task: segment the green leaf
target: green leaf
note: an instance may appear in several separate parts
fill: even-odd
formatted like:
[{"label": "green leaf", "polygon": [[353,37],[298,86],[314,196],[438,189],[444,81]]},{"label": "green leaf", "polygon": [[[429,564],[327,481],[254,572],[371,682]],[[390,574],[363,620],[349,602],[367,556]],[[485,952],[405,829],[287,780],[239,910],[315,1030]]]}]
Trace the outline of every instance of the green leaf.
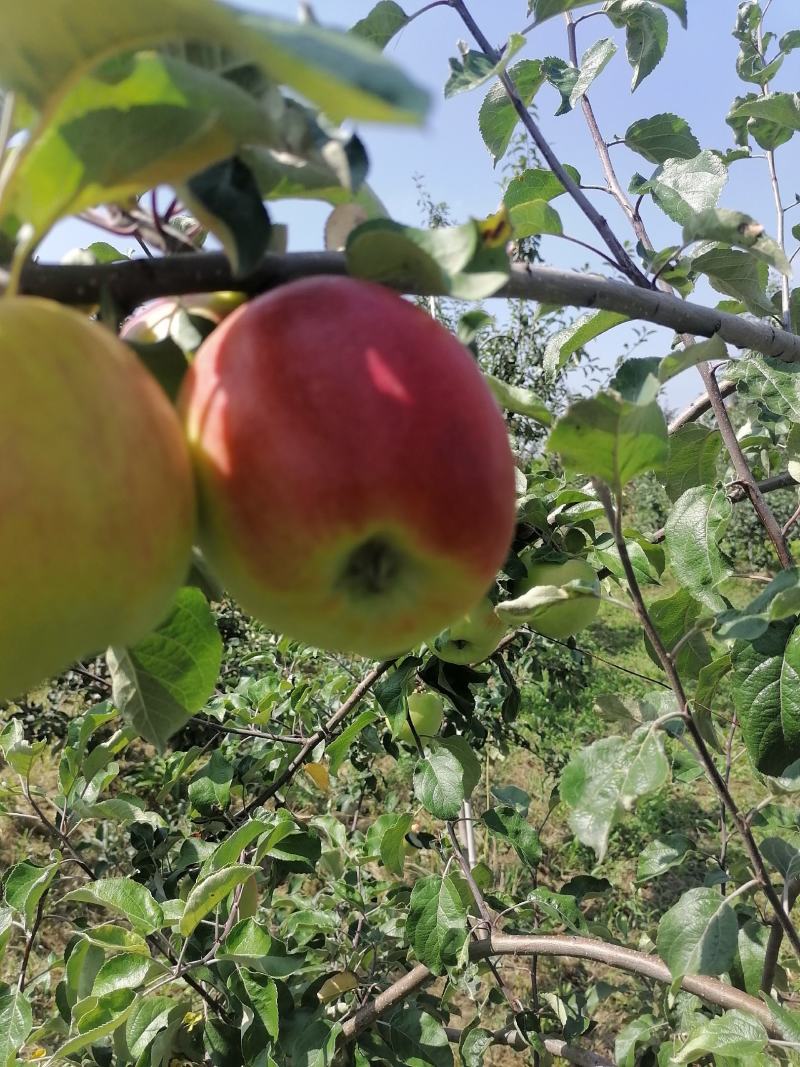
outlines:
[{"label": "green leaf", "polygon": [[[281,1064],[291,1063],[292,1067],[331,1067],[336,1057],[337,1043],[341,1027],[339,1023],[331,1023],[324,1019],[301,1010],[290,1015],[281,1032],[281,1047],[284,1051],[279,1059]],[[236,1033],[238,1037],[238,1027]]]},{"label": "green leaf", "polygon": [[185,1013],[187,1006],[185,1002],[181,1002],[169,997],[150,994],[145,998],[138,999],[126,1022],[125,1037],[126,1044],[133,1060],[138,1060],[161,1032],[178,1024]]},{"label": "green leaf", "polygon": [[727,373],[731,380],[737,382],[737,394],[750,399],[757,400],[775,415],[788,418],[793,422],[800,422],[800,365],[784,363],[779,360],[751,354],[729,367]]},{"label": "green leaf", "polygon": [[796,93],[777,92],[764,95],[749,94],[746,98],[740,98],[729,114],[727,121],[734,126],[737,122],[746,121],[747,127],[761,147],[767,150],[771,150],[784,143],[800,129],[800,99]]},{"label": "green leaf", "polygon": [[482,766],[480,761],[468,739],[462,735],[451,735],[444,737],[438,737],[433,743],[432,747],[442,748],[450,752],[458,761],[462,770],[465,799],[469,799],[473,791],[482,779]]},{"label": "green leaf", "polygon": [[719,335],[715,334],[712,338],[680,348],[660,361],[658,372],[659,381],[663,384],[684,370],[694,366],[701,362],[728,359],[727,347]]},{"label": "green leaf", "polygon": [[[543,168],[529,168],[510,180],[502,198],[513,217],[514,209],[533,201],[549,201],[564,194],[566,188],[551,170]],[[565,169],[576,183],[580,184],[581,179],[578,170],[566,164]]]},{"label": "green leaf", "polygon": [[747,1062],[752,1062],[751,1058],[765,1049],[768,1039],[767,1031],[759,1021],[751,1016],[737,1010],[731,1010],[718,1017],[706,1021],[697,1028],[690,1031],[687,1041],[672,1058],[672,1063],[683,1064],[697,1062],[698,1054],[709,1051],[717,1056],[743,1059]]},{"label": "green leaf", "polygon": [[519,34],[511,34],[500,58],[495,64],[482,52],[470,50],[459,59],[452,58],[448,61],[452,72],[443,92],[446,99],[463,92],[476,88],[506,69],[509,61],[525,45],[525,37]]},{"label": "green leaf", "polygon": [[723,639],[754,640],[762,635],[767,629],[770,623],[789,618],[800,613],[800,571],[796,567],[781,571],[748,605],[738,609],[732,608],[718,615],[715,627],[715,634]]},{"label": "green leaf", "polygon": [[16,1062],[16,1054],[25,1042],[32,1028],[32,1009],[27,996],[15,986],[0,985],[0,1066],[5,1067]]},{"label": "green leaf", "polygon": [[369,827],[366,837],[366,847],[369,854],[379,856],[382,863],[390,872],[400,877],[403,873],[405,858],[405,836],[411,828],[412,816],[405,814],[398,815],[387,813],[379,816]]},{"label": "green leaf", "polygon": [[238,864],[216,871],[197,883],[187,897],[179,929],[184,938],[190,936],[203,918],[212,911],[238,886],[242,884],[260,869],[252,865]]},{"label": "green leaf", "polygon": [[545,401],[530,389],[523,387],[511,385],[488,373],[484,373],[484,378],[498,403],[505,410],[528,417],[541,424],[547,426],[552,425],[552,416]]},{"label": "green leaf", "polygon": [[684,590],[713,612],[724,610],[725,602],[717,591],[718,585],[732,575],[732,568],[718,545],[724,536],[732,514],[732,505],[724,490],[702,485],[687,490],[676,502],[667,520],[665,539],[667,556],[676,579]]},{"label": "green leaf", "polygon": [[614,1048],[615,1059],[618,1067],[636,1067],[637,1057],[637,1048],[650,1046],[654,1038],[654,1031],[657,1026],[655,1018],[649,1014],[644,1014],[630,1021],[621,1029],[617,1035]]},{"label": "green leaf", "polygon": [[[595,0],[529,0],[529,9],[535,16],[535,20],[537,24],[557,15],[595,2]],[[662,5],[677,15],[685,29],[687,25],[687,7],[686,0],[656,0]]]},{"label": "green leaf", "polygon": [[58,870],[57,863],[41,867],[26,860],[12,866],[7,872],[3,881],[3,892],[5,903],[22,916],[26,929],[30,930],[33,924],[39,902],[50,886]]},{"label": "green leaf", "polygon": [[624,136],[626,146],[649,161],[658,164],[664,163],[669,159],[691,159],[701,151],[700,145],[686,120],[672,113],[662,113],[647,119],[640,119],[629,126]]},{"label": "green leaf", "polygon": [[117,1029],[126,1022],[136,1006],[136,994],[131,990],[118,990],[101,998],[90,998],[91,1003],[80,1017],[77,1024],[78,1033],[57,1049],[55,1056],[66,1059],[82,1049],[99,1042]]},{"label": "green leaf", "polygon": [[700,240],[709,240],[739,247],[747,250],[752,255],[764,261],[787,276],[791,275],[791,267],[783,250],[777,241],[765,234],[763,226],[750,216],[741,212],[715,208],[709,208],[694,215],[683,226],[683,240],[685,244]]},{"label": "green leaf", "polygon": [[103,964],[96,975],[92,990],[92,996],[100,997],[120,989],[135,989],[145,981],[151,966],[151,959],[138,953],[123,952],[112,957]]},{"label": "green leaf", "polygon": [[193,807],[202,814],[208,815],[227,808],[230,801],[231,784],[233,780],[233,766],[219,750],[214,750],[208,763],[195,774],[188,786],[188,796]]},{"label": "green leaf", "polygon": [[[479,128],[485,144],[491,154],[496,165],[506,152],[519,118],[502,84],[498,83],[490,89],[480,109],[479,116]],[[511,67],[508,73],[515,85],[518,95],[526,107],[530,106],[536,93],[543,83],[544,75],[541,62],[537,60],[524,60]]]},{"label": "green leaf", "polygon": [[611,829],[625,811],[630,810],[638,798],[659,789],[669,778],[669,766],[660,736],[649,727],[641,727],[628,739],[620,737],[603,738],[578,752],[563,771],[560,784],[560,797],[569,809],[569,825],[580,841],[594,849],[599,863],[604,858]]},{"label": "green leaf", "polygon": [[521,860],[533,869],[537,867],[542,855],[542,850],[538,834],[518,810],[509,806],[499,806],[487,810],[482,817],[483,822],[491,833],[508,840]]},{"label": "green leaf", "polygon": [[106,954],[112,954],[116,952],[134,953],[149,956],[151,950],[142,936],[116,924],[109,923],[103,925],[91,927],[82,931],[82,935],[90,944],[99,947]]},{"label": "green leaf", "polygon": [[648,843],[640,854],[637,865],[637,882],[644,882],[658,877],[667,871],[682,864],[686,858],[693,850],[693,843],[682,833],[675,832],[658,836]]},{"label": "green leaf", "polygon": [[67,894],[63,899],[67,901],[84,902],[106,908],[127,918],[135,932],[146,936],[161,928],[164,923],[163,911],[147,888],[131,879],[122,877],[115,877],[97,880]]},{"label": "green leaf", "polygon": [[336,775],[342,764],[347,757],[348,752],[353,742],[367,726],[371,725],[379,719],[378,715],[371,711],[363,711],[324,749],[328,760],[328,767],[330,774]]},{"label": "green leaf", "polygon": [[616,45],[609,37],[597,41],[586,50],[581,59],[578,76],[571,90],[569,100],[573,108],[613,57],[616,52]]},{"label": "green leaf", "polygon": [[10,178],[3,202],[6,214],[32,226],[37,236],[43,235],[59,217],[77,213],[98,203],[119,200],[161,183],[176,183],[216,161],[232,155],[241,143],[271,143],[278,140],[278,131],[261,103],[228,80],[167,55],[141,53],[121,61],[113,61],[81,81],[60,100],[42,132],[33,139]]},{"label": "green leaf", "polygon": [[[8,14],[0,47],[0,85],[18,91],[39,109],[66,84],[114,53],[135,51],[174,41],[210,42],[251,58],[273,81],[287,85],[323,109],[334,122],[349,118],[371,121],[418,122],[427,111],[428,96],[365,41],[309,23],[302,24],[238,11],[210,0],[142,0],[133,7],[111,9],[100,0],[33,0]],[[49,33],[40,32],[46,23]]]},{"label": "green leaf", "polygon": [[470,1025],[462,1031],[459,1046],[459,1054],[464,1067],[483,1067],[485,1054],[494,1042],[494,1036],[492,1032],[478,1026]]},{"label": "green leaf", "polygon": [[274,828],[272,823],[262,819],[254,819],[246,822],[226,836],[214,849],[210,856],[205,861],[200,870],[199,877],[203,878],[207,875],[236,862],[243,851],[260,837]]},{"label": "green leaf", "polygon": [[563,234],[563,227],[559,214],[544,200],[532,200],[525,203],[516,205],[509,213],[515,237],[520,239],[534,235],[547,234]]},{"label": "green leaf", "polygon": [[278,1038],[280,1023],[278,1004],[278,991],[274,980],[268,976],[257,972],[241,969],[240,974],[245,990],[256,1015],[260,1020],[269,1036],[274,1040]]},{"label": "green leaf", "polygon": [[436,818],[451,820],[458,818],[465,797],[464,770],[458,757],[444,746],[437,745],[416,765],[413,782],[415,796],[427,811]]},{"label": "green leaf", "polygon": [[737,957],[732,970],[732,981],[753,996],[759,995],[766,954],[766,949],[770,934],[770,928],[758,919],[750,919],[739,930],[737,942]]},{"label": "green leaf", "polygon": [[650,191],[656,204],[674,221],[682,225],[686,224],[698,213],[714,207],[727,180],[727,169],[716,154],[706,150],[687,160],[670,159],[660,166],[641,191]]},{"label": "green leaf", "polygon": [[442,227],[426,230],[408,227],[388,219],[374,219],[359,226],[349,234],[346,249],[348,272],[352,275],[376,281],[427,287],[436,292],[448,292],[452,295],[475,299],[491,295],[505,283],[510,269],[504,250],[500,247],[492,251],[497,255],[489,264],[483,262],[484,249],[478,223],[474,220],[457,227]]},{"label": "green leaf", "polygon": [[448,967],[456,966],[461,961],[468,937],[467,912],[460,887],[452,876],[442,877],[434,875],[417,881],[412,890],[406,927],[406,937],[417,958],[436,974],[440,974]]},{"label": "green leaf", "polygon": [[534,16],[537,24],[557,15],[590,4],[594,0],[532,0],[529,3],[529,9]]},{"label": "green leaf", "polygon": [[795,1042],[800,1042],[800,1013],[790,1010],[774,1001],[770,996],[765,997],[767,1005],[775,1020],[784,1040]]},{"label": "green leaf", "polygon": [[446,1032],[440,1023],[431,1015],[413,1006],[405,1005],[388,1019],[389,1034],[388,1041],[398,1060],[405,1067],[453,1067],[453,1057]]},{"label": "green leaf", "polygon": [[664,477],[664,487],[671,501],[675,502],[689,489],[715,482],[717,463],[723,444],[719,431],[695,423],[682,426],[670,438],[670,446],[669,457]]},{"label": "green leaf", "polygon": [[761,636],[752,641],[738,641],[732,652],[732,694],[746,747],[756,768],[767,775],[780,776],[800,755],[800,630],[791,621],[772,623]]},{"label": "green leaf", "polygon": [[689,974],[719,975],[729,970],[736,953],[738,926],[734,910],[716,888],[698,887],[685,892],[678,902],[663,915],[659,923],[656,943],[659,956],[665,961],[674,979]]},{"label": "green leaf", "polygon": [[663,413],[657,403],[639,405],[624,400],[616,393],[602,392],[591,398],[573,403],[552,430],[547,445],[548,451],[558,453],[566,469],[602,479],[617,493],[637,475],[648,470],[661,470],[666,463],[669,450],[667,428]]},{"label": "green leaf", "polygon": [[140,735],[163,751],[169,738],[186,723],[191,716],[201,709],[214,691],[221,663],[222,641],[207,600],[198,588],[186,587],[178,592],[171,612],[156,630],[133,647],[126,649],[108,649],[107,658],[112,681],[115,704],[126,719],[139,731]]},{"label": "green leaf", "polygon": [[766,294],[769,272],[766,262],[758,260],[744,252],[736,251],[729,247],[714,246],[690,258],[692,269],[705,274],[714,290],[744,303],[747,309],[756,315],[774,317],[775,311]]},{"label": "green leaf", "polygon": [[543,366],[546,373],[551,376],[565,366],[571,356],[589,342],[622,322],[629,321],[629,316],[621,313],[600,310],[586,313],[569,325],[550,337],[546,345],[543,360]]},{"label": "green leaf", "polygon": [[612,0],[606,6],[605,11],[612,23],[618,28],[624,27],[626,31],[626,47],[628,59],[634,73],[632,84],[632,92],[652,72],[664,56],[668,40],[668,26],[666,14],[648,0]]},{"label": "green leaf", "polygon": [[627,358],[618,367],[609,385],[609,389],[615,391],[625,400],[635,404],[648,404],[656,399],[661,385],[658,376],[660,361],[657,357]]},{"label": "green leaf", "polygon": [[408,23],[409,19],[404,10],[393,0],[380,0],[369,13],[350,28],[350,33],[359,36],[382,51],[395,35]]},{"label": "green leaf", "polygon": [[220,242],[231,263],[234,275],[245,275],[254,271],[270,247],[273,231],[270,217],[264,205],[261,191],[255,176],[247,164],[237,156],[232,156],[203,169],[201,173],[194,173],[180,189],[181,199],[185,206]]},{"label": "green leaf", "polygon": [[565,114],[572,110],[571,98],[572,90],[579,76],[579,70],[559,57],[545,57],[541,64],[546,80],[559,92],[561,99],[560,105],[555,114],[559,116]]},{"label": "green leaf", "polygon": [[[666,648],[671,651],[681,640],[682,646],[676,657],[676,664],[679,671],[687,677],[696,677],[702,668],[710,662],[711,654],[703,633],[699,632],[685,640],[686,636],[706,613],[687,588],[681,587],[668,597],[651,602],[649,610],[654,626]],[[649,641],[645,638],[646,649],[652,661],[661,667],[660,661]]]}]

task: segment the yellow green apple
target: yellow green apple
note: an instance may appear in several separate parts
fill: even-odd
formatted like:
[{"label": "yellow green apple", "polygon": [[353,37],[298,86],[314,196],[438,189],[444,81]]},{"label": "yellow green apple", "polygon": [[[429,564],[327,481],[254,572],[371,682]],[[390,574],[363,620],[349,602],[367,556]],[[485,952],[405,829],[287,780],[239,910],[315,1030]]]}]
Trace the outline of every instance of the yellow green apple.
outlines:
[{"label": "yellow green apple", "polygon": [[[576,633],[587,626],[595,619],[600,607],[600,596],[582,595],[569,596],[566,590],[563,598],[546,601],[546,589],[562,590],[570,582],[579,582],[597,586],[597,574],[584,558],[573,558],[563,562],[533,561],[527,562],[527,575],[515,588],[516,600],[498,606],[498,611],[505,619],[529,622],[530,628],[543,635],[557,639],[563,639]],[[543,602],[536,607],[531,600],[529,612],[524,613],[525,598],[530,601],[530,592],[541,589],[544,597]]]},{"label": "yellow green apple", "polygon": [[284,285],[236,309],[202,344],[184,380],[180,399],[195,464],[200,496],[200,545],[211,570],[241,606],[277,632],[321,648],[381,658],[402,653],[462,616],[489,588],[508,551],[515,526],[515,469],[504,420],[472,356],[455,337],[419,308],[384,287],[351,278],[315,277]]},{"label": "yellow green apple", "polygon": [[484,597],[464,616],[444,631],[435,639],[433,647],[436,655],[445,662],[463,665],[478,663],[489,657],[496,649],[508,628],[495,612],[493,603],[488,597]]},{"label": "yellow green apple", "polygon": [[0,571],[0,699],[15,698],[76,660],[112,644],[125,645],[143,637],[160,622],[189,569],[196,506],[190,461],[178,418],[162,390],[127,346],[102,326],[51,301],[30,297],[4,297],[0,302]]},{"label": "yellow green apple", "polygon": [[[435,693],[426,691],[411,693],[408,697],[408,714],[419,738],[423,744],[430,741],[438,732],[442,724],[444,713],[444,707],[441,698]],[[395,740],[411,745],[415,745],[415,740],[407,718],[394,734]]]}]

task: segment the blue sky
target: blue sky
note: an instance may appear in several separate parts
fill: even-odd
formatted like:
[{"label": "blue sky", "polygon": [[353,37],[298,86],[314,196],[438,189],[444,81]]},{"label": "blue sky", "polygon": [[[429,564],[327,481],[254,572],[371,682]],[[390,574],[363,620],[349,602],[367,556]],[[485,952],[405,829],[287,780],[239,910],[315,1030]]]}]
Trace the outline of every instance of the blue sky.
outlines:
[{"label": "blue sky", "polygon": [[[427,124],[419,129],[367,126],[360,130],[371,157],[370,182],[395,218],[410,223],[420,222],[413,176],[420,173],[433,199],[447,201],[456,220],[489,214],[500,200],[499,177],[478,133],[477,114],[486,88],[445,101],[441,90],[448,75],[448,57],[457,53],[457,42],[468,34],[454,12],[444,7],[431,10],[403,30],[386,52],[432,94],[433,107]],[[686,32],[669,13],[670,42],[665,59],[632,95],[630,91],[631,70],[625,57],[624,36],[601,15],[579,26],[579,54],[599,37],[614,37],[619,50],[589,91],[605,139],[621,135],[633,120],[671,110],[689,121],[703,148],[729,148],[733,138],[723,119],[734,96],[750,89],[737,78],[734,65],[738,46],[731,34],[738,0],[688,0],[689,27]],[[579,109],[565,117],[552,117],[558,101],[554,90],[545,85],[536,100],[540,122],[561,159],[577,167],[586,184],[603,184],[600,167]],[[720,205],[746,211],[775,233],[775,213],[765,159],[753,159],[733,165]],[[291,249],[321,248],[326,206],[306,202],[277,204],[272,212],[276,220],[289,223]],[[492,43],[499,44],[526,23],[526,0],[472,0],[471,11]],[[374,0],[315,0],[313,7],[319,22],[346,28],[371,10]],[[567,55],[563,20],[556,17],[529,35],[528,45],[518,58]],[[777,151],[784,203],[800,192],[800,150],[797,138]],[[597,270],[601,261],[557,238],[544,238],[544,260],[555,265],[580,269],[587,262]],[[646,201],[642,212],[656,247],[679,242],[678,228]],[[86,242],[86,231],[70,223],[58,228],[43,247],[42,258],[56,258],[68,248]],[[797,0],[772,0],[767,27],[780,34],[799,25]],[[597,245],[599,238],[564,196],[555,202],[569,234]],[[635,170],[648,175],[652,166],[620,145],[611,149],[623,187]],[[773,87],[796,92],[800,83],[800,50],[786,59]],[[250,0],[241,4],[259,12],[295,18],[296,0]],[[698,393],[700,380],[690,371],[673,384],[667,402],[677,406]],[[623,240],[631,234],[611,197],[596,192],[593,197]],[[594,343],[604,362],[611,366],[619,354],[624,333],[621,329]],[[636,354],[666,354],[671,338],[669,331],[654,327],[654,335]],[[423,4],[400,0],[410,13]],[[800,208],[789,216],[789,223],[800,223]]]}]

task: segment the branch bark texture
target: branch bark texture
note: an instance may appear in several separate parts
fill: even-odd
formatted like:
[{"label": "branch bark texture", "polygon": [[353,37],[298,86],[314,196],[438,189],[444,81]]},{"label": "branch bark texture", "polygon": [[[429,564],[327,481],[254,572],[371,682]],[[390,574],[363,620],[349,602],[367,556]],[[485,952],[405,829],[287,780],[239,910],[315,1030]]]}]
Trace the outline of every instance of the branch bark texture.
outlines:
[{"label": "branch bark texture", "polygon": [[[98,302],[104,293],[130,308],[158,296],[237,289],[252,295],[301,278],[318,275],[347,275],[345,255],[334,252],[303,252],[266,256],[255,272],[236,278],[226,257],[220,253],[179,254],[150,259],[140,259],[88,266],[29,263],[22,272],[20,291],[65,303],[84,305]],[[774,327],[679,299],[667,293],[592,274],[535,265],[518,265],[494,298],[517,299],[620,312],[633,319],[651,322],[679,333],[690,332],[707,338],[717,333],[725,342],[742,349],[749,349],[792,363],[800,363],[800,337]],[[414,296],[448,296],[440,287],[389,279],[384,284]]]}]

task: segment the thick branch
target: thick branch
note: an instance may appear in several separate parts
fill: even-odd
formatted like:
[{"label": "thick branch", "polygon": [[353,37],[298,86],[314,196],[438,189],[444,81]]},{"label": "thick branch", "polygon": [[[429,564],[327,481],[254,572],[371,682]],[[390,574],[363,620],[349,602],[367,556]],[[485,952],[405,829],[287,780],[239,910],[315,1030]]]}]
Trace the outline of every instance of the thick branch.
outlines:
[{"label": "thick branch", "polygon": [[[671,421],[668,427],[668,432],[672,434],[682,427],[697,420],[711,408],[711,399],[708,393],[703,393]],[[720,397],[725,398],[736,391],[735,383],[728,381],[719,382]]]},{"label": "thick branch", "polygon": [[[472,942],[469,947],[470,959],[475,962],[494,956],[539,956],[562,957],[596,962],[609,967],[645,977],[670,986],[674,980],[668,968],[659,958],[631,949],[592,938],[568,935],[543,934],[539,935],[493,935],[487,939]],[[739,1009],[757,1018],[772,1036],[781,1037],[776,1024],[765,1002],[714,978],[702,975],[687,975],[680,979],[680,986],[708,1003],[726,1009]],[[435,977],[427,967],[419,964],[343,1023],[343,1038],[349,1042]]]},{"label": "thick branch", "polygon": [[[99,301],[104,291],[124,307],[132,307],[152,297],[229,289],[257,293],[300,278],[317,275],[347,275],[345,255],[331,252],[307,252],[266,256],[258,269],[246,277],[236,278],[225,255],[217,252],[167,256],[150,260],[140,259],[88,266],[29,263],[22,272],[21,292],[46,297],[66,304],[91,304]],[[668,294],[596,275],[533,265],[518,265],[495,297],[618,311],[628,317],[661,325],[679,333],[688,332],[707,337],[717,334],[728,344],[800,364],[800,337],[772,326],[682,300]],[[384,284],[412,295],[449,295],[440,287],[388,278]]]}]

